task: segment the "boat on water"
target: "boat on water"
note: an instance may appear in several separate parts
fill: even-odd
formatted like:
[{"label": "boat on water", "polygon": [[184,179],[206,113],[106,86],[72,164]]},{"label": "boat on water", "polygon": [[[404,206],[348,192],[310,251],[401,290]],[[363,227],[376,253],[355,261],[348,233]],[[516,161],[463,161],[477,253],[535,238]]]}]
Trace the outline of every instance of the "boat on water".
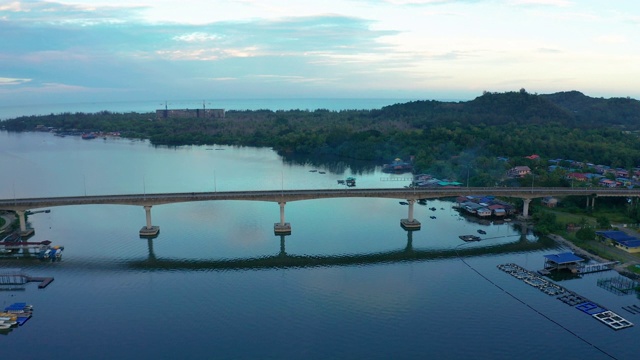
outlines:
[{"label": "boat on water", "polygon": [[409,205],[409,203],[404,201],[400,201],[399,204],[404,205]]},{"label": "boat on water", "polygon": [[356,179],[353,177],[348,177],[345,181],[346,185],[350,187],[352,187],[356,185]]},{"label": "boat on water", "polygon": [[42,260],[51,260],[52,262],[59,261],[60,261],[62,256],[62,251],[63,253],[65,247],[56,245],[57,246],[47,246],[42,249],[38,256]]},{"label": "boat on water", "polygon": [[84,133],[80,136],[83,137],[81,138],[87,140],[96,138],[96,135],[93,133]]},{"label": "boat on water", "polygon": [[17,315],[14,313],[9,313],[3,312],[5,313],[0,313],[0,321],[5,322],[16,321],[17,319]]},{"label": "boat on water", "polygon": [[464,241],[467,242],[475,241],[479,241],[482,239],[478,236],[474,235],[460,235],[459,238]]},{"label": "boat on water", "polygon": [[477,232],[481,234],[486,234],[486,231],[481,229],[477,230]]},{"label": "boat on water", "polygon": [[383,172],[388,173],[397,173],[410,172],[413,170],[413,166],[410,162],[406,162],[399,158],[397,158],[390,164],[384,164],[382,170]]}]

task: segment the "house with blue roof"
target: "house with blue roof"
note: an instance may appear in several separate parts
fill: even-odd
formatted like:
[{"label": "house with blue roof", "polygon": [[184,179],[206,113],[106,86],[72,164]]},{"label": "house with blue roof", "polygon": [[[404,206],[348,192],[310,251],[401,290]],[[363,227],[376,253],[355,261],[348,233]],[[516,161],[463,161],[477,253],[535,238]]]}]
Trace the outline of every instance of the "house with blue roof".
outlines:
[{"label": "house with blue roof", "polygon": [[636,253],[640,252],[640,240],[636,237],[629,235],[622,231],[615,231],[612,230],[608,231],[596,231],[597,237],[601,240],[607,241],[618,248],[631,253]]},{"label": "house with blue roof", "polygon": [[580,267],[580,263],[586,260],[570,252],[556,254],[544,255],[545,261],[544,267],[544,271],[548,272],[551,271],[557,271],[565,269],[571,270],[572,272],[576,272],[578,267]]}]

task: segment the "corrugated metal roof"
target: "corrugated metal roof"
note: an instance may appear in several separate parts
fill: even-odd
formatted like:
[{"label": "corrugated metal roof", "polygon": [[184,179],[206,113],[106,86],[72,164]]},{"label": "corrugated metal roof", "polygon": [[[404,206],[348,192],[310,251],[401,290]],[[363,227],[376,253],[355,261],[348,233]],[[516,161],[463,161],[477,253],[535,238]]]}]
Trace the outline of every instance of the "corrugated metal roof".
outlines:
[{"label": "corrugated metal roof", "polygon": [[584,261],[584,259],[575,255],[574,253],[568,252],[567,253],[563,253],[550,255],[544,255],[544,257],[553,262],[557,264],[564,264],[568,263]]}]

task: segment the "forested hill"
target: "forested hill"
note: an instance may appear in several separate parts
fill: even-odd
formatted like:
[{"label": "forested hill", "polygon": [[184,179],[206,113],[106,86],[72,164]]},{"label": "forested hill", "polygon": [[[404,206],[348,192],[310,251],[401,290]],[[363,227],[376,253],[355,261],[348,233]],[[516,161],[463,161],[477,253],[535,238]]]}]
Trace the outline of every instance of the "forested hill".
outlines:
[{"label": "forested hill", "polygon": [[589,97],[577,91],[562,92],[553,94],[541,95],[530,94],[522,90],[518,92],[495,93],[487,92],[471,101],[463,102],[417,101],[389,106],[382,108],[377,115],[383,117],[399,118],[420,123],[455,121],[466,123],[493,125],[503,125],[511,123],[526,124],[545,124],[554,123],[570,127],[593,128],[612,126],[617,126],[630,130],[640,130],[640,101],[628,98],[614,98],[606,99]]},{"label": "forested hill", "polygon": [[615,125],[624,127],[630,130],[637,130],[640,126],[640,101],[629,98],[611,98],[609,99],[589,97],[577,91],[572,91],[568,92],[562,92],[546,95],[539,95],[544,98],[572,114],[580,125],[590,127],[601,125]]}]

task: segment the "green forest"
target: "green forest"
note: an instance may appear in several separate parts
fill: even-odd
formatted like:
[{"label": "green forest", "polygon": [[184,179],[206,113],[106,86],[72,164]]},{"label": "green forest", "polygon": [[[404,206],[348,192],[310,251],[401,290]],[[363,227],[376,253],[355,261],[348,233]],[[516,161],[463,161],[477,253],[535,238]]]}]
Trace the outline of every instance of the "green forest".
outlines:
[{"label": "green forest", "polygon": [[[473,100],[464,102],[418,101],[388,106],[380,109],[331,111],[327,110],[251,111],[227,111],[225,118],[157,119],[154,113],[115,113],[107,111],[96,113],[67,113],[21,117],[3,121],[0,126],[8,131],[34,131],[38,125],[54,128],[59,132],[84,131],[120,132],[123,137],[147,139],[154,145],[172,146],[193,145],[225,145],[271,147],[290,161],[316,162],[320,159],[339,159],[364,162],[374,166],[389,162],[398,157],[407,160],[413,156],[416,171],[430,173],[439,177],[468,182],[477,186],[495,185],[507,168],[518,165],[528,165],[533,169],[539,185],[559,186],[565,181],[561,175],[546,173],[547,162],[524,159],[526,155],[537,154],[543,159],[568,159],[631,169],[640,164],[640,101],[628,98],[593,98],[576,91],[543,95],[531,94],[522,89],[514,92],[496,93],[486,92]],[[497,157],[507,157],[508,161],[500,161]]]}]

